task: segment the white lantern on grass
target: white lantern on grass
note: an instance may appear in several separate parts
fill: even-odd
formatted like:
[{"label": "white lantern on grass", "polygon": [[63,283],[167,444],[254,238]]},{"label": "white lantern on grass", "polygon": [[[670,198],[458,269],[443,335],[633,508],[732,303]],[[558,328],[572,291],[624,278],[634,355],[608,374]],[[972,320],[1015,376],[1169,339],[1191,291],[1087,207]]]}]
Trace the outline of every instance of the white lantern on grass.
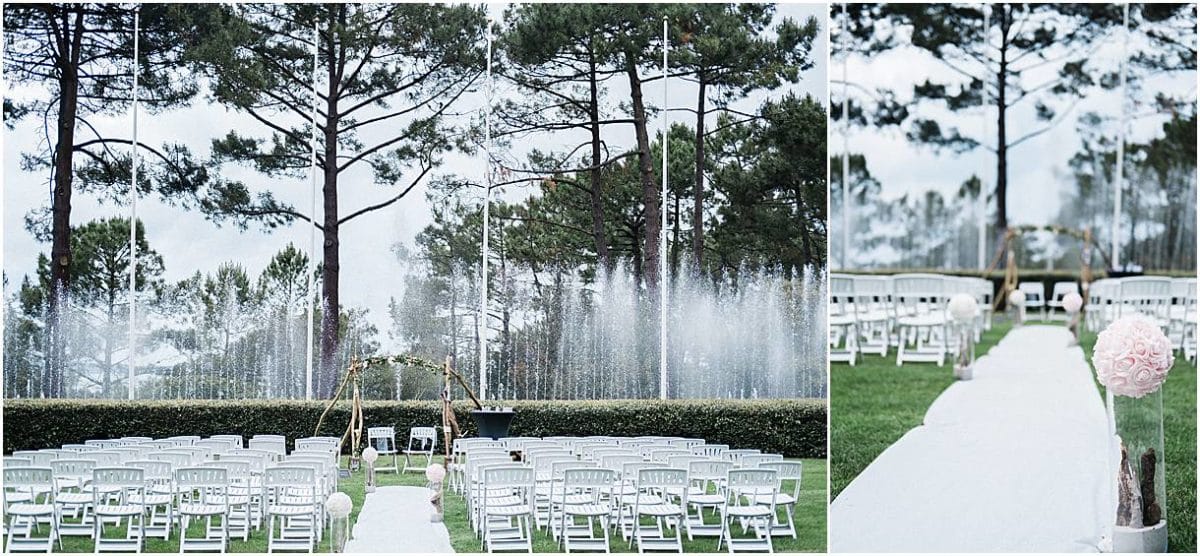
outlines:
[{"label": "white lantern on grass", "polygon": [[968,380],[972,379],[972,370],[974,359],[974,329],[975,319],[978,314],[978,304],[974,297],[965,293],[959,293],[951,297],[948,304],[948,311],[953,321],[951,326],[957,347],[957,353],[954,366],[954,376],[959,379]]},{"label": "white lantern on grass", "polygon": [[375,492],[375,472],[374,465],[379,456],[377,450],[373,447],[367,447],[362,453],[362,458],[366,465],[366,475],[365,492],[370,493]]},{"label": "white lantern on grass", "polygon": [[1023,324],[1026,299],[1025,293],[1019,289],[1015,289],[1009,293],[1007,299],[1009,307],[1014,311],[1013,320],[1014,326],[1019,326]]},{"label": "white lantern on grass", "polygon": [[326,511],[330,518],[330,548],[331,552],[339,553],[344,552],[345,545],[349,538],[349,516],[353,507],[352,501],[348,495],[342,492],[336,492],[328,496],[325,505]]},{"label": "white lantern on grass", "polygon": [[1092,359],[1098,381],[1106,387],[1106,401],[1117,449],[1113,450],[1119,457],[1115,478],[1117,495],[1111,548],[1112,552],[1166,552],[1167,546],[1163,422],[1161,389],[1174,362],[1171,342],[1154,321],[1139,315],[1119,318],[1098,335]]}]

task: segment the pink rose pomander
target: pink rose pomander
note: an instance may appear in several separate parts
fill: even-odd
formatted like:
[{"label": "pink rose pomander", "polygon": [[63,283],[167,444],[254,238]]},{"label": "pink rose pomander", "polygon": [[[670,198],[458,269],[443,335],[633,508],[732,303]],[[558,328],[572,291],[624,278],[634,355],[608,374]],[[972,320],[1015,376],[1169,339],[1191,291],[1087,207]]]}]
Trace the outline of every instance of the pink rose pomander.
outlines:
[{"label": "pink rose pomander", "polygon": [[1154,322],[1140,315],[1122,317],[1115,321],[1099,334],[1093,353],[1093,362],[1098,380],[1115,395],[1139,398],[1156,391],[1161,387],[1174,363],[1174,357],[1170,341]]},{"label": "pink rose pomander", "polygon": [[440,483],[445,479],[446,471],[444,467],[440,464],[431,464],[426,468],[425,473],[426,478],[432,483]]}]

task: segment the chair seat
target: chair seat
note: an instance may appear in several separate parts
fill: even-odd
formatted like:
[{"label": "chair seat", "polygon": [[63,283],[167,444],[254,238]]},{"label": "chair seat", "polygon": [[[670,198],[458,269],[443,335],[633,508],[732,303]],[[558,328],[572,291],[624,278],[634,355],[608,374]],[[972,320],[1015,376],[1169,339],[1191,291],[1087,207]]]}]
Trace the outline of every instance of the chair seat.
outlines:
[{"label": "chair seat", "polygon": [[268,507],[267,513],[270,515],[289,516],[299,516],[310,515],[315,511],[311,506],[291,505],[272,505]]},{"label": "chair seat", "polygon": [[6,512],[7,514],[15,516],[39,516],[52,515],[54,511],[52,504],[40,504],[18,503],[10,505]]},{"label": "chair seat", "polygon": [[81,492],[69,492],[67,493],[60,493],[55,498],[57,503],[64,504],[90,504],[92,501],[92,494]]},{"label": "chair seat", "polygon": [[[245,495],[231,495],[228,496],[227,504],[232,505],[244,505],[249,503],[249,496]],[[219,496],[210,496],[209,500],[216,504],[220,504],[226,502],[225,497]]]},{"label": "chair seat", "polygon": [[279,505],[294,506],[310,506],[314,504],[314,498],[311,496],[280,496],[277,501]]},{"label": "chair seat", "polygon": [[129,504],[115,505],[110,505],[102,504],[94,509],[93,514],[103,516],[123,516],[140,515],[144,508],[140,505]]},{"label": "chair seat", "polygon": [[767,516],[771,515],[770,509],[766,506],[760,505],[750,505],[748,506],[730,506],[724,509],[725,515],[739,517],[754,517]]},{"label": "chair seat", "polygon": [[526,504],[516,504],[512,505],[496,506],[491,505],[490,499],[489,504],[484,513],[489,516],[509,516],[526,515],[531,513],[531,508]]},{"label": "chair seat", "polygon": [[683,514],[681,507],[675,504],[671,504],[663,503],[664,504],[640,505],[638,508],[638,514],[648,516],[673,516]]},{"label": "chair seat", "polygon": [[641,494],[640,497],[635,494],[629,494],[627,495],[620,495],[616,497],[621,504],[632,506],[640,499],[641,505],[656,505],[663,504],[664,500],[661,496],[649,494]]},{"label": "chair seat", "polygon": [[899,317],[896,322],[902,326],[914,326],[918,327],[939,326],[945,325],[947,321],[943,315],[937,314],[924,314],[920,315],[912,315]]},{"label": "chair seat", "polygon": [[8,492],[4,494],[4,501],[10,504],[18,503],[33,502],[33,495],[28,492]]},{"label": "chair seat", "polygon": [[179,506],[178,512],[183,515],[203,516],[216,515],[223,515],[226,511],[226,506],[222,505],[210,504],[184,503]]},{"label": "chair seat", "polygon": [[129,499],[130,503],[152,506],[171,504],[171,496],[168,494],[149,494],[145,496],[132,495]]},{"label": "chair seat", "polygon": [[852,315],[832,315],[828,317],[828,326],[848,326],[854,324],[855,320]]},{"label": "chair seat", "polygon": [[610,514],[612,510],[608,504],[590,503],[585,504],[566,504],[563,508],[563,512],[568,515],[583,516],[605,516]]},{"label": "chair seat", "polygon": [[[791,495],[781,493],[775,495],[775,501],[776,505],[790,505],[795,503],[795,501]],[[752,497],[753,503],[763,505],[771,503],[771,495],[757,495]]]},{"label": "chair seat", "polygon": [[488,507],[498,506],[509,506],[522,504],[522,499],[518,496],[513,496],[502,496],[498,497],[492,496],[488,496],[486,503]]},{"label": "chair seat", "polygon": [[687,502],[691,505],[718,505],[724,502],[726,496],[715,494],[704,494],[700,495],[690,495]]}]

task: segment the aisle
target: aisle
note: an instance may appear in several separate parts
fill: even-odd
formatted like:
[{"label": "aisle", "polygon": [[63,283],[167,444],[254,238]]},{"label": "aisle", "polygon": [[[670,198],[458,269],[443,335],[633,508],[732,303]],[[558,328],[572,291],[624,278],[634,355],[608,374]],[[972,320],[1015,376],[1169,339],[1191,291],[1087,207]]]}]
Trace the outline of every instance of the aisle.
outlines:
[{"label": "aisle", "polygon": [[[1015,329],[976,364],[974,380],[954,383],[929,407],[923,424],[908,432],[873,461],[836,499],[830,509],[831,550],[838,552],[1096,552],[1104,525],[1112,519],[1110,512],[1101,510],[1108,495],[1106,418],[1104,406],[1080,347],[1067,347],[1070,336],[1063,326],[1026,325]],[[932,372],[951,372],[949,366]]]},{"label": "aisle", "polygon": [[441,523],[430,523],[429,490],[423,487],[401,486],[385,486],[368,495],[345,550],[348,553],[453,553],[446,527]]}]

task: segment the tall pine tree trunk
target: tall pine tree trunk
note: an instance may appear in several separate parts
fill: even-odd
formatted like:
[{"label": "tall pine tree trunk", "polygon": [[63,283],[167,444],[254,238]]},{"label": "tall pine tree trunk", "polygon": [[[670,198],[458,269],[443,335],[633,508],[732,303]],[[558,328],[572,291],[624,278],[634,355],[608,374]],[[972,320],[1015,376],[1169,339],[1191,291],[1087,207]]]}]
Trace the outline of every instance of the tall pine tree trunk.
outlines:
[{"label": "tall pine tree trunk", "polygon": [[1007,51],[1010,22],[1008,7],[1003,7],[999,10],[1000,16],[1001,39],[999,67],[997,85],[997,108],[998,112],[997,139],[997,170],[996,195],[997,209],[995,237],[998,250],[1004,248],[1004,238],[1008,227],[1007,210],[1007,133],[1006,125],[1007,97],[1006,91],[1008,67]]},{"label": "tall pine tree trunk", "polygon": [[340,83],[334,34],[331,28],[328,34],[327,46],[329,54],[328,84],[324,144],[323,235],[322,297],[323,303],[321,326],[320,365],[313,396],[323,399],[332,397],[338,378],[337,359],[339,346],[340,286],[340,259],[338,191],[338,154],[337,131],[339,123],[337,96]]},{"label": "tall pine tree trunk", "polygon": [[660,204],[660,192],[654,181],[654,177],[647,126],[647,118],[642,90],[642,85],[636,66],[636,56],[626,53],[626,69],[629,80],[638,152],[638,159],[642,188],[642,197],[645,217],[642,273],[649,292],[656,292],[660,282],[659,269],[659,237],[661,229]]},{"label": "tall pine tree trunk", "polygon": [[702,72],[698,77],[698,100],[695,141],[695,174],[693,198],[693,231],[692,243],[693,263],[697,272],[703,269],[704,234],[703,212],[704,192],[705,160],[705,127],[706,105],[706,82]]},{"label": "tall pine tree trunk", "polygon": [[[54,194],[52,200],[52,229],[51,270],[48,312],[46,325],[48,342],[41,394],[46,397],[62,397],[65,393],[66,338],[64,318],[69,305],[71,250],[70,241],[71,235],[70,222],[72,193],[74,132],[77,114],[79,81],[78,68],[83,29],[83,15],[81,6],[70,10],[62,8],[60,30],[57,37],[59,58],[59,98],[57,120],[58,135],[54,153]],[[74,11],[74,23],[70,21]]]},{"label": "tall pine tree trunk", "polygon": [[589,113],[591,136],[591,168],[589,172],[590,188],[590,196],[593,240],[600,265],[607,273],[611,273],[614,267],[606,239],[604,225],[603,196],[600,165],[602,144],[600,135],[597,65],[593,52],[589,59]]}]

